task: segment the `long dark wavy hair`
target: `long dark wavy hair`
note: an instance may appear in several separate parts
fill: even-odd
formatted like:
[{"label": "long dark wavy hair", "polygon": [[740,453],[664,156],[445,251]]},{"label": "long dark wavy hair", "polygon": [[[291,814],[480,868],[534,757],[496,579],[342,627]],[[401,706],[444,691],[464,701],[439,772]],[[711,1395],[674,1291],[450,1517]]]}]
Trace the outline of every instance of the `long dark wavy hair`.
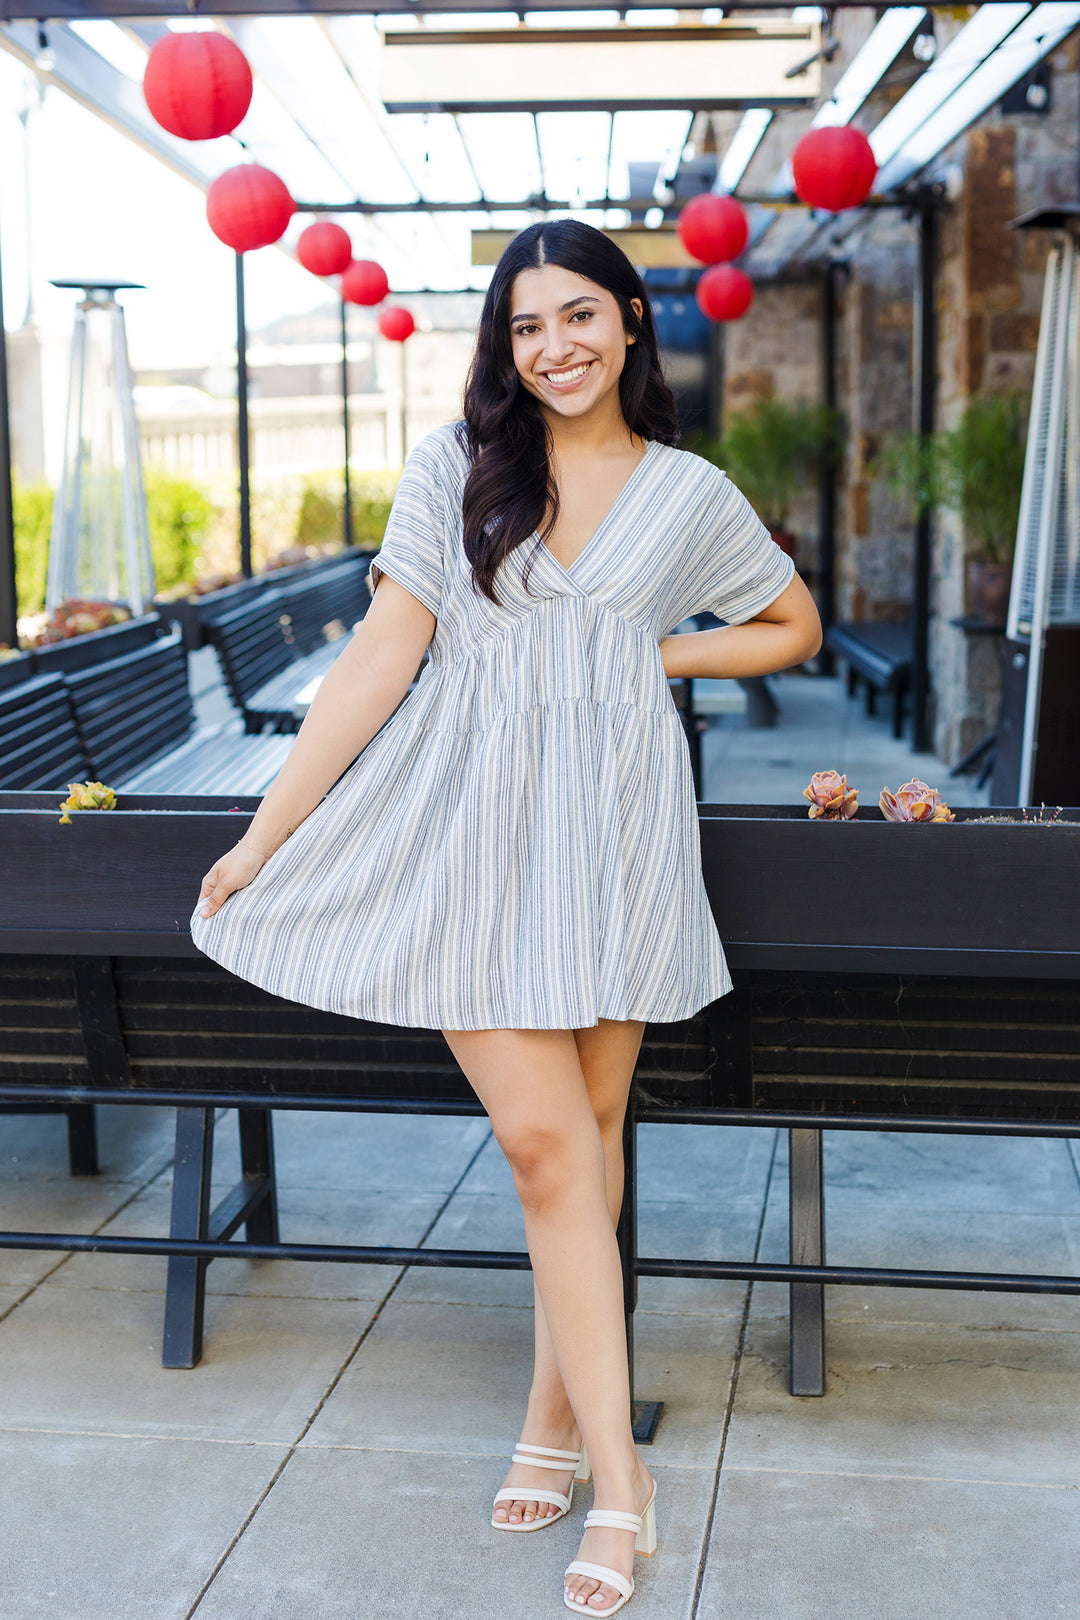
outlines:
[{"label": "long dark wavy hair", "polygon": [[[626,333],[635,340],[628,348],[618,387],[622,414],[632,434],[671,445],[679,438],[675,402],[661,371],[656,334],[646,288],[630,260],[602,231],[576,220],[558,220],[530,225],[511,241],[499,260],[485,298],[463,400],[464,430],[471,463],[463,494],[464,551],[472,564],[474,587],[497,603],[494,582],[499,566],[511,552],[535,534],[550,534],[558,514],[558,494],[551,463],[552,436],[538,402],[521,384],[513,359],[510,322],[512,285],[522,271],[553,264],[575,273],[608,290],[617,301]],[[639,318],[630,300],[639,298],[643,312]],[[526,561],[526,581],[539,545]]]}]

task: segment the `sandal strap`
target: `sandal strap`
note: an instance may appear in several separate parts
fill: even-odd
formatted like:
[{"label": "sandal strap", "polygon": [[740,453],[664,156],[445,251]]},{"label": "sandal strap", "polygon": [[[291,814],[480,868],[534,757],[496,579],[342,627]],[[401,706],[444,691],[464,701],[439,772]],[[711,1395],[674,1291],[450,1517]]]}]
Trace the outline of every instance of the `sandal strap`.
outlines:
[{"label": "sandal strap", "polygon": [[579,1458],[578,1453],[552,1453],[551,1457],[565,1457],[564,1461],[557,1461],[541,1455],[534,1455],[541,1449],[519,1446],[512,1456],[512,1463],[561,1472],[570,1472],[578,1466]]},{"label": "sandal strap", "polygon": [[632,1513],[613,1510],[601,1510],[593,1509],[586,1515],[585,1530],[594,1527],[631,1531],[637,1534],[641,1532],[643,1521],[642,1516]]},{"label": "sandal strap", "polygon": [[575,1560],[568,1567],[565,1573],[566,1576],[577,1574],[592,1578],[615,1589],[623,1599],[630,1599],[634,1590],[633,1580],[629,1581],[617,1571],[588,1561]]},{"label": "sandal strap", "polygon": [[566,1494],[529,1487],[517,1487],[513,1488],[503,1488],[496,1493],[493,1500],[493,1507],[503,1502],[509,1502],[517,1500],[526,1501],[540,1501],[560,1507],[565,1511],[569,1511],[571,1499]]},{"label": "sandal strap", "polygon": [[531,1455],[557,1459],[563,1459],[567,1462],[576,1463],[580,1461],[580,1451],[567,1451],[554,1448],[535,1446],[518,1441],[516,1449],[522,1452],[530,1453]]}]

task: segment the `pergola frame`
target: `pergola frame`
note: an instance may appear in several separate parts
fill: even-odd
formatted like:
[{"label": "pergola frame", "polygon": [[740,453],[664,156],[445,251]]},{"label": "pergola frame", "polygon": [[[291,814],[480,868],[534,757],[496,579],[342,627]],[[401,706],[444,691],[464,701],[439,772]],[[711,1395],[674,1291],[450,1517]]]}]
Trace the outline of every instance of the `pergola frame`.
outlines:
[{"label": "pergola frame", "polygon": [[[144,21],[193,16],[250,17],[437,14],[506,12],[505,0],[313,0],[210,0],[205,11],[197,0],[50,0],[48,21],[62,25],[74,21],[137,19]],[[918,216],[919,267],[917,280],[913,425],[923,435],[933,432],[935,380],[934,286],[935,214],[945,205],[941,187],[908,186],[863,207],[901,207]],[[6,354],[0,286],[0,639],[17,646],[14,546]],[[926,513],[919,520],[915,552],[913,616],[915,620],[913,703],[913,744],[917,751],[928,750],[928,623],[930,592],[930,519]],[[303,212],[372,214],[531,211],[565,211],[569,205],[541,193],[515,203],[485,199],[462,203],[424,201],[383,204],[360,200],[343,204],[297,204]],[[243,260],[237,254],[238,382],[240,425],[241,566],[246,574],[251,570],[248,482],[246,343],[243,302]],[[832,620],[835,495],[833,469],[822,469],[820,495],[822,574],[829,573],[822,604],[825,620]],[[826,396],[835,392],[835,341],[832,325],[835,297],[834,260],[824,265],[822,353]],[[41,20],[41,0],[0,0],[0,24]],[[606,196],[572,208],[638,210],[656,206],[656,199],[614,199]],[[790,0],[729,0],[723,11],[791,11]],[[595,10],[588,0],[530,0],[529,12]],[[761,204],[773,212],[793,204],[782,186],[764,196],[739,195],[743,202]],[[349,536],[347,359],[343,359],[343,412],[346,425],[346,532]],[[650,9],[649,0],[626,0],[616,7],[624,20],[637,9]],[[833,0],[827,10],[864,8],[860,0]],[[701,0],[687,0],[685,11],[713,10]],[[982,0],[985,8],[1009,4],[1011,0]],[[342,306],[343,357],[346,330],[344,302]]]}]

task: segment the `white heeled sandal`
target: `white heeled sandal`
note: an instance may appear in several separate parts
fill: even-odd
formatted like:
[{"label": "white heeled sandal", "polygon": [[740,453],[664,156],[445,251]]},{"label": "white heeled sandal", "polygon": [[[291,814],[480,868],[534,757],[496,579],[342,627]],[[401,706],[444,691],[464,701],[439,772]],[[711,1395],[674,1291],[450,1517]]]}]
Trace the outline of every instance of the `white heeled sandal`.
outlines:
[{"label": "white heeled sandal", "polygon": [[537,1501],[556,1506],[560,1510],[555,1514],[536,1518],[531,1521],[514,1524],[507,1521],[498,1521],[492,1516],[492,1527],[503,1531],[530,1532],[555,1523],[570,1511],[575,1483],[587,1483],[591,1476],[586,1448],[583,1444],[580,1451],[568,1451],[519,1443],[512,1457],[512,1463],[561,1472],[575,1471],[567,1494],[541,1488],[519,1486],[500,1489],[494,1497],[493,1507],[515,1501]]},{"label": "white heeled sandal", "polygon": [[[641,1515],[613,1510],[592,1510],[586,1515],[585,1530],[593,1527],[632,1530],[635,1534],[634,1554],[651,1558],[656,1550],[655,1506],[656,1486],[655,1480],[650,1497]],[[581,1575],[612,1587],[620,1594],[615,1603],[603,1609],[594,1608],[588,1599],[572,1599],[564,1588],[564,1605],[575,1613],[595,1616],[602,1620],[614,1615],[625,1606],[634,1593],[635,1585],[632,1577],[628,1580],[617,1571],[585,1560],[575,1560],[567,1568],[564,1579],[571,1575]]]}]

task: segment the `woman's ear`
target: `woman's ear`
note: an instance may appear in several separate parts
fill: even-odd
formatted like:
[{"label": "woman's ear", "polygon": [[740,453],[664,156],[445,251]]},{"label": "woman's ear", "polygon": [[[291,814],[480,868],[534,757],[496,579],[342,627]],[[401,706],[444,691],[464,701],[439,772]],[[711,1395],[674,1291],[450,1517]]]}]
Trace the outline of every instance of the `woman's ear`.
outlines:
[{"label": "woman's ear", "polygon": [[[639,321],[640,321],[643,315],[643,309],[642,300],[633,297],[630,301],[630,306],[634,311]],[[628,346],[636,341],[636,337],[628,333],[627,338]]]}]

